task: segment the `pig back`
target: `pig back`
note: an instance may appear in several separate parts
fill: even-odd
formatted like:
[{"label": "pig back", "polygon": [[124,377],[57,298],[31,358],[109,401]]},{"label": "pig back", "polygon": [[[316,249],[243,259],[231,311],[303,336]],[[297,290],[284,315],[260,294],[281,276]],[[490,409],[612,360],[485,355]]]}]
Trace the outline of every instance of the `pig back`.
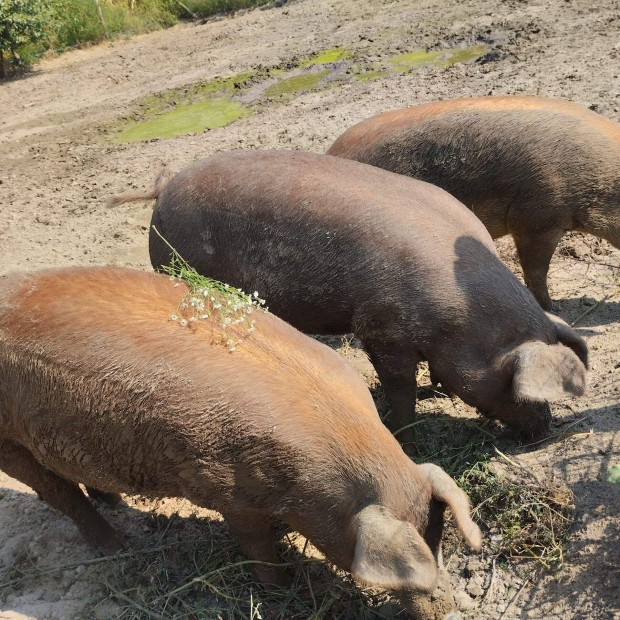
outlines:
[{"label": "pig back", "polygon": [[[339,333],[350,331],[352,318],[361,305],[391,298],[408,313],[439,289],[441,282],[452,279],[457,237],[471,235],[491,252],[495,252],[487,231],[467,209],[442,189],[356,162],[311,153],[267,151],[220,154],[192,165],[175,176],[160,196],[154,210],[153,224],[187,261],[199,271],[248,290],[256,288],[274,313],[302,330],[319,333]],[[151,261],[156,268],[169,262],[170,250],[152,230],[150,237]]]},{"label": "pig back", "polygon": [[[245,488],[256,503],[285,496],[295,482],[298,462],[308,467],[313,446],[302,447],[303,424],[294,417],[303,418],[306,399],[316,395],[308,428],[332,428],[335,437],[355,421],[364,428],[362,436],[374,437],[380,424],[369,394],[361,380],[335,352],[300,334],[274,316],[256,310],[254,333],[232,353],[222,340],[222,327],[217,318],[192,322],[184,327],[171,319],[186,289],[166,277],[121,268],[56,270],[4,279],[0,287],[0,437],[27,447],[39,462],[66,478],[106,490],[193,498],[198,503],[221,509],[236,488],[241,502]],[[298,431],[287,434],[288,425]],[[316,459],[324,458],[318,449]]]},{"label": "pig back", "polygon": [[616,201],[620,174],[620,125],[573,103],[542,98],[518,97],[483,97],[431,103],[377,115],[349,129],[334,142],[327,153],[356,160],[438,185],[453,195],[474,211],[495,238],[511,232],[511,223],[531,224],[543,230],[551,225],[574,230],[588,220],[585,211],[588,204]]}]

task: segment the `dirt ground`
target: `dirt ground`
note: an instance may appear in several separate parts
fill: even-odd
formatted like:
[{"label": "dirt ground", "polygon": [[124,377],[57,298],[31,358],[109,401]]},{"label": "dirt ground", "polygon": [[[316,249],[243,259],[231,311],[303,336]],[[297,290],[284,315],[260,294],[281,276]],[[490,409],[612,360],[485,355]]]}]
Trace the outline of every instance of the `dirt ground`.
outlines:
[{"label": "dirt ground", "polygon": [[[322,152],[349,126],[375,113],[437,99],[490,94],[524,94],[563,97],[583,104],[620,122],[620,3],[616,0],[381,0],[298,0],[286,4],[71,52],[40,63],[30,75],[0,85],[0,273],[61,265],[117,264],[149,269],[146,239],[151,205],[138,203],[107,211],[103,205],[111,193],[150,186],[160,161],[174,170],[217,151],[245,148],[288,148]],[[619,279],[620,251],[590,238],[574,235],[564,241],[553,262],[549,281],[561,317],[574,322],[591,347],[590,391],[585,398],[564,400],[554,406],[556,440],[527,448],[508,442],[510,455],[539,476],[562,479],[575,493],[576,515],[565,554],[565,566],[557,575],[542,571],[526,572],[510,564],[473,575],[482,591],[472,588],[472,572],[454,571],[453,579],[468,618],[620,619],[620,485],[607,482],[608,468],[620,462],[620,283]],[[481,60],[444,68],[425,67],[368,81],[348,80],[279,100],[266,99],[253,105],[253,115],[221,128],[190,135],[127,144],[113,143],[110,123],[134,110],[136,100],[162,91],[266,67],[291,67],[298,58],[343,45],[364,64],[419,49],[444,49],[486,43],[491,51]],[[119,608],[102,594],[104,585],[88,576],[84,563],[95,556],[68,520],[46,506],[27,488],[0,472],[0,589],[13,564],[26,556],[32,566],[76,563],[77,567],[46,575],[0,595],[0,619],[116,617]],[[162,514],[192,514],[186,503],[169,500],[153,505],[128,497],[132,515],[110,510],[112,521],[138,543],[152,534],[142,513],[153,507]],[[516,268],[509,239],[500,241],[501,254]]]}]

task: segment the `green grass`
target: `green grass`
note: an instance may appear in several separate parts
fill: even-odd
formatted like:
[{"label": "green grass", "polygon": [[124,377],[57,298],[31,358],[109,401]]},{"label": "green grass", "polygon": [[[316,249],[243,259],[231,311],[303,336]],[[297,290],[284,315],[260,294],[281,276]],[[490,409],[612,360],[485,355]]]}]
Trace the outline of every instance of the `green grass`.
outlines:
[{"label": "green grass", "polygon": [[[475,420],[450,416],[440,413],[423,413],[417,415],[411,425],[417,435],[416,452],[412,457],[417,463],[432,462],[440,466],[453,477],[470,498],[475,521],[483,528],[486,560],[527,561],[551,571],[558,571],[564,562],[563,551],[574,516],[574,499],[569,488],[560,482],[538,476],[518,463],[518,457],[508,457],[496,447],[499,441],[494,431],[494,424],[485,419]],[[373,395],[382,418],[389,415],[389,406],[381,387],[375,387]],[[449,546],[457,550],[461,545],[459,537],[451,532]],[[435,398],[433,409],[440,409],[443,398]],[[423,390],[432,390],[427,385]]]},{"label": "green grass", "polygon": [[183,19],[202,18],[266,4],[270,0],[185,0],[181,3],[174,0],[99,0],[101,17],[98,12],[95,0],[54,0],[47,19],[46,33],[43,39],[34,44],[25,45],[16,50],[23,64],[31,64],[44,54],[50,52],[59,52],[71,47],[78,47],[129,34],[143,33],[171,26]]}]

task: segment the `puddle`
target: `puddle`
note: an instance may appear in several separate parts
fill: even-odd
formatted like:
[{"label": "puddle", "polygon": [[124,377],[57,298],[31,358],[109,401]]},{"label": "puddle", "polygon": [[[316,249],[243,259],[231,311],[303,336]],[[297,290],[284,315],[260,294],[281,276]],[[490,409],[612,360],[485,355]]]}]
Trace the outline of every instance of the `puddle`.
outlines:
[{"label": "puddle", "polygon": [[190,104],[180,105],[170,111],[151,119],[133,124],[122,131],[116,136],[115,141],[120,142],[129,142],[142,141],[157,138],[167,138],[185,134],[202,132],[206,129],[211,129],[225,126],[245,116],[249,115],[249,111],[239,103],[224,99],[212,99]]},{"label": "puddle", "polygon": [[316,87],[322,79],[331,73],[330,69],[317,72],[306,73],[282,79],[267,88],[262,95],[265,97],[273,97],[283,95],[288,95],[297,93],[301,91],[306,91]]},{"label": "puddle", "polygon": [[284,104],[293,96],[318,88],[326,88],[355,80],[364,82],[388,76],[395,73],[406,73],[420,67],[443,68],[476,60],[489,52],[490,48],[486,43],[463,48],[430,51],[418,50],[392,57],[383,61],[377,61],[376,56],[369,62],[361,58],[356,59],[355,54],[345,47],[337,47],[321,51],[312,57],[303,59],[294,70],[272,67],[198,83],[160,93],[141,100],[131,118],[119,119],[112,127],[117,134],[114,140],[118,142],[132,142],[201,132],[207,129],[223,127],[245,116],[252,115],[252,104],[262,98],[273,98]]},{"label": "puddle", "polygon": [[350,58],[352,54],[344,47],[338,47],[326,50],[325,50],[310,58],[300,63],[299,66],[305,68],[318,65],[323,65],[345,60]]},{"label": "puddle", "polygon": [[485,43],[465,48],[449,50],[440,50],[428,52],[420,50],[392,57],[389,61],[392,69],[398,72],[407,72],[416,68],[429,66],[445,68],[457,64],[472,61],[485,55],[491,49]]},{"label": "puddle", "polygon": [[183,87],[172,89],[146,97],[137,102],[135,111],[131,116],[120,119],[111,126],[116,135],[113,140],[117,142],[133,142],[159,138],[167,138],[179,135],[201,132],[207,129],[225,126],[244,116],[248,116],[252,113],[239,102],[232,100],[233,96],[254,80],[263,76],[258,72],[253,73],[247,72],[225,78],[218,78],[205,82],[200,82]]}]

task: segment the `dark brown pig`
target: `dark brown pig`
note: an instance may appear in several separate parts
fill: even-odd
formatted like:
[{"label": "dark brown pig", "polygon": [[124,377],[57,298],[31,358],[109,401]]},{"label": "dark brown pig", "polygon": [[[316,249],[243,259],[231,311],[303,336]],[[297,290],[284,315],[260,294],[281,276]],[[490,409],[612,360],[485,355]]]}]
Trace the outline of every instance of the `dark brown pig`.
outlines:
[{"label": "dark brown pig", "polygon": [[515,241],[526,283],[544,309],[551,310],[552,304],[547,287],[547,275],[552,254],[566,231],[582,231],[604,238],[620,249],[620,125],[578,105],[560,100],[515,96],[448,100],[380,114],[353,126],[335,141],[327,153],[359,161],[438,185],[457,197],[480,218],[494,239],[510,233]]},{"label": "dark brown pig", "polygon": [[[442,531],[444,506],[448,505],[464,538],[475,548],[480,547],[480,532],[470,518],[467,498],[446,473],[434,464],[414,465],[381,422],[367,387],[345,360],[327,347],[303,335],[273,315],[259,310],[253,311],[254,332],[244,323],[225,328],[218,312],[199,320],[178,306],[187,288],[165,276],[118,268],[72,268],[0,277],[0,469],[35,489],[51,505],[69,516],[92,545],[109,555],[122,548],[122,540],[79,489],[79,482],[110,499],[120,492],[153,496],[178,496],[221,512],[249,558],[275,564],[273,520],[282,520],[306,536],[333,562],[365,583],[392,590],[414,611],[436,586],[438,571],[436,559]],[[258,566],[257,577],[265,582],[282,583],[282,567]],[[435,620],[446,608],[444,595],[419,617]],[[244,341],[233,347],[226,344],[230,339]]]},{"label": "dark brown pig", "polygon": [[[258,290],[273,312],[304,332],[323,334],[353,332],[361,339],[392,405],[391,426],[393,432],[411,423],[416,395],[415,370],[419,361],[428,360],[435,378],[466,402],[530,437],[546,432],[550,421],[549,401],[567,394],[582,394],[585,384],[586,344],[565,322],[553,323],[522,284],[498,259],[491,237],[477,218],[452,196],[435,186],[346,159],[300,152],[273,151],[218,154],[186,168],[166,184],[162,182],[150,193],[118,196],[114,204],[140,197],[158,197],[151,222],[196,270],[250,291]],[[155,269],[169,263],[170,247],[151,229],[150,256]],[[398,435],[404,441],[411,440],[411,432]]]}]

